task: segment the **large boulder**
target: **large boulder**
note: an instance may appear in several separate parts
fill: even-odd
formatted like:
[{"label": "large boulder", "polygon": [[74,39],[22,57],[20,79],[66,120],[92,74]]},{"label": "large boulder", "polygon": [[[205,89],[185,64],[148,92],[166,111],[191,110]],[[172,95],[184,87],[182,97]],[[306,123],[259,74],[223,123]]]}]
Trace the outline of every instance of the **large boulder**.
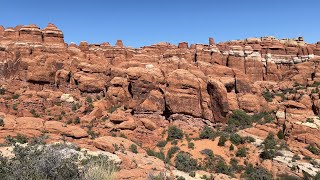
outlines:
[{"label": "large boulder", "polygon": [[48,121],[44,123],[44,129],[50,133],[59,134],[67,136],[67,137],[80,138],[88,137],[88,133],[83,129],[79,127],[70,125],[65,125],[64,123],[56,121]]},{"label": "large boulder", "polygon": [[200,84],[198,78],[187,70],[179,69],[170,73],[166,76],[167,86],[165,93],[166,107],[171,113],[178,113],[190,115],[197,117],[201,117],[202,113],[200,102],[201,98],[200,93]]}]

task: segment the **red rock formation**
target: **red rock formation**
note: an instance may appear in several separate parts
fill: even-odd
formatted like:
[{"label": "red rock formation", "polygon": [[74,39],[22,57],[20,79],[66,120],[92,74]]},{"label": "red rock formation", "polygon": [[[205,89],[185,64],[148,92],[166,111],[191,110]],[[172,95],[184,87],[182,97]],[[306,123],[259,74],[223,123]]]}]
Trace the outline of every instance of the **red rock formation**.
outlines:
[{"label": "red rock formation", "polygon": [[[120,39],[111,47],[109,43],[93,44],[82,42],[78,45],[72,43],[68,46],[64,43],[63,34],[56,26],[50,24],[42,30],[35,25],[21,26],[6,29],[0,26],[0,109],[0,117],[5,119],[5,125],[0,127],[0,140],[7,136],[22,133],[28,137],[38,136],[44,131],[52,136],[51,141],[57,140],[62,135],[70,141],[83,145],[117,153],[116,148],[107,141],[119,143],[124,142],[127,149],[132,142],[110,137],[113,133],[124,134],[130,139],[143,144],[148,148],[153,148],[170,124],[177,125],[197,138],[200,130],[207,125],[224,128],[233,110],[240,109],[252,114],[270,111],[272,115],[277,117],[276,121],[262,125],[256,124],[251,128],[242,132],[265,138],[269,132],[277,132],[281,129],[286,135],[286,139],[292,151],[307,155],[311,153],[302,146],[313,144],[319,148],[318,138],[313,135],[319,133],[316,123],[307,124],[305,119],[319,115],[319,94],[320,70],[319,66],[320,44],[306,44],[301,38],[279,40],[272,37],[252,38],[215,44],[213,38],[209,38],[209,44],[193,44],[188,47],[188,42],[180,42],[178,46],[168,43],[160,43],[139,48],[125,47]],[[261,150],[251,144],[244,144],[250,146],[248,160],[252,163],[260,163],[272,170],[273,161],[261,163],[257,152]],[[231,157],[230,152],[215,146],[219,155]],[[88,137],[93,136],[92,131],[102,136],[94,141]],[[200,148],[190,152],[195,156],[203,157],[199,154]],[[271,99],[265,98],[268,92],[272,94]],[[123,154],[123,160],[129,157]],[[210,141],[211,145],[218,142]],[[185,148],[180,143],[178,147]],[[30,116],[42,117],[36,118]]]}]

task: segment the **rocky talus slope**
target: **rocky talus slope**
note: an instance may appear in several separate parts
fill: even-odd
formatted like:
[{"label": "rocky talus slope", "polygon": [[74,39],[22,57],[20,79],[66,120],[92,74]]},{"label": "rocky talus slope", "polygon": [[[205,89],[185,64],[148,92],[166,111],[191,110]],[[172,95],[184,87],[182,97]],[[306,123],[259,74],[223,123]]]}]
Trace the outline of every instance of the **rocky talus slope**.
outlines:
[{"label": "rocky talus slope", "polygon": [[108,43],[94,44],[82,42],[78,45],[65,43],[63,32],[51,23],[46,28],[41,29],[35,25],[19,26],[12,28],[0,27],[0,141],[5,147],[8,137],[24,136],[29,139],[46,135],[48,143],[67,141],[92,151],[105,151],[117,156],[120,162],[120,168],[116,175],[116,179],[148,179],[166,175],[170,178],[191,179],[209,178],[222,179],[238,179],[263,175],[268,179],[310,176],[316,176],[319,170],[320,150],[320,122],[319,118],[320,108],[319,90],[320,80],[320,43],[308,44],[301,37],[294,39],[277,39],[273,37],[252,38],[215,44],[214,39],[210,37],[208,44],[189,44],[185,41],[178,44],[160,43],[139,48],[126,47],[120,39],[114,47]]}]

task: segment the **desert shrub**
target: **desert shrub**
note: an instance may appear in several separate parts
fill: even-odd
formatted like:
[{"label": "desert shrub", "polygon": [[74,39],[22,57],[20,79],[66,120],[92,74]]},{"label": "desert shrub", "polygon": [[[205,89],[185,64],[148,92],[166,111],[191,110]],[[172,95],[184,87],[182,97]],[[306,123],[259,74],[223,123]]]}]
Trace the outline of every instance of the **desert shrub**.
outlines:
[{"label": "desert shrub", "polygon": [[47,138],[48,140],[48,135],[44,134],[40,135],[42,136],[36,137],[32,137],[28,142],[28,144],[33,146],[36,145],[45,145],[46,143]]},{"label": "desert shrub", "polygon": [[320,82],[314,81],[314,83],[310,86],[313,87],[318,87],[320,84]]},{"label": "desert shrub", "polygon": [[194,143],[192,142],[188,142],[188,148],[190,149],[194,149]]},{"label": "desert shrub", "polygon": [[107,157],[97,157],[93,158],[89,157],[84,161],[79,162],[77,150],[75,146],[63,144],[57,144],[55,145],[46,146],[32,145],[22,146],[18,145],[14,146],[13,152],[14,156],[10,159],[0,155],[0,179],[13,180],[19,179],[22,180],[33,179],[37,180],[68,179],[88,179],[92,180],[105,179],[107,180],[112,179],[112,175],[115,170],[115,166],[108,161]]},{"label": "desert shrub", "polygon": [[181,149],[179,147],[175,146],[172,147],[168,150],[166,158],[166,162],[168,163],[175,153],[179,151]]},{"label": "desert shrub", "polygon": [[136,153],[138,153],[137,146],[134,144],[132,144],[129,148],[131,152]]},{"label": "desert shrub", "polygon": [[245,142],[247,142],[251,143],[256,141],[254,137],[248,136],[247,136],[243,138]]},{"label": "desert shrub", "polygon": [[5,124],[4,120],[0,117],[0,126],[2,126],[2,128]]},{"label": "desert shrub", "polygon": [[90,104],[94,103],[93,102],[92,98],[88,96],[86,99],[86,101]]},{"label": "desert shrub", "polygon": [[100,135],[98,133],[94,133],[96,132],[92,129],[91,125],[90,128],[89,126],[87,132],[91,139],[94,139],[98,137]]},{"label": "desert shrub", "polygon": [[237,145],[242,144],[245,142],[243,138],[239,135],[235,133],[230,135],[230,140],[233,144]]},{"label": "desert shrub", "polygon": [[176,157],[175,160],[175,164],[177,169],[185,172],[189,172],[197,170],[197,160],[192,158],[190,155],[185,152],[179,152]]},{"label": "desert shrub", "polygon": [[108,157],[100,155],[98,156],[94,156],[86,157],[88,158],[84,161],[82,163],[83,166],[82,171],[80,174],[80,179],[87,180],[102,180],[100,179],[107,180],[113,180],[115,171],[117,171],[117,168],[113,162],[108,159]]},{"label": "desert shrub", "polygon": [[74,112],[81,107],[81,104],[77,103],[74,103],[72,106],[72,111]]},{"label": "desert shrub", "polygon": [[113,106],[109,109],[109,113],[112,113],[117,110],[120,106]]},{"label": "desert shrub", "polygon": [[199,137],[202,139],[213,139],[215,138],[215,134],[212,128],[208,126],[205,126],[204,128],[200,133]]},{"label": "desert shrub", "polygon": [[13,145],[17,143],[24,144],[28,142],[28,138],[26,136],[19,134],[15,137],[13,137],[9,135],[10,136],[5,137],[5,139],[8,144],[12,144]]},{"label": "desert shrub", "polygon": [[165,160],[165,156],[163,152],[162,151],[158,152],[154,151],[150,149],[149,150],[148,148],[147,153],[149,156],[153,156],[158,158],[162,160]]},{"label": "desert shrub", "polygon": [[271,102],[272,102],[273,98],[274,98],[274,94],[267,90],[268,91],[264,91],[262,95],[266,100],[266,101]]},{"label": "desert shrub", "polygon": [[300,160],[301,159],[299,155],[296,154],[291,158],[296,161],[296,160]]},{"label": "desert shrub", "polygon": [[317,155],[319,155],[319,150],[315,147],[312,145],[310,145],[305,148],[314,154]]},{"label": "desert shrub", "polygon": [[161,172],[158,174],[150,174],[152,173],[148,174],[147,180],[164,180],[168,179],[168,178],[165,172]]},{"label": "desert shrub", "polygon": [[157,147],[165,147],[167,143],[167,141],[160,141],[157,143]]},{"label": "desert shrub", "polygon": [[120,135],[119,136],[123,138],[127,138],[127,137],[124,133],[120,133]]},{"label": "desert shrub", "polygon": [[80,124],[80,118],[78,117],[76,117],[74,121],[74,124]]},{"label": "desert shrub", "polygon": [[242,176],[246,178],[248,180],[271,180],[273,179],[271,174],[265,169],[259,166],[258,167],[254,167],[252,166],[254,165],[250,164],[246,166],[244,174]]},{"label": "desert shrub", "polygon": [[0,87],[0,95],[4,95],[6,91],[6,89],[2,87]]},{"label": "desert shrub", "polygon": [[285,137],[285,136],[282,130],[279,130],[277,134],[277,137],[280,139],[284,139]]},{"label": "desert shrub", "polygon": [[236,153],[236,157],[246,157],[247,153],[247,152],[246,148],[242,147],[243,148],[239,148]]},{"label": "desert shrub", "polygon": [[315,180],[320,180],[320,172],[317,172],[317,173],[314,177]]},{"label": "desert shrub", "polygon": [[276,93],[275,96],[277,96],[281,97],[282,101],[286,100],[286,98],[284,94],[285,93],[280,92],[282,93]]},{"label": "desert shrub", "polygon": [[28,138],[26,136],[19,134],[18,134],[15,139],[17,140],[15,141],[21,144],[24,144],[28,142]]},{"label": "desert shrub", "polygon": [[218,144],[218,146],[224,146],[226,141],[227,141],[227,137],[225,135],[221,135],[223,136],[220,136]]},{"label": "desert shrub", "polygon": [[264,124],[272,122],[274,119],[274,117],[268,112],[261,112],[257,113],[251,116],[252,117],[252,121],[257,123],[260,124]]},{"label": "desert shrub", "polygon": [[21,95],[15,94],[13,96],[12,94],[12,99],[18,99],[20,96]]},{"label": "desert shrub", "polygon": [[225,161],[219,160],[217,164],[215,169],[216,173],[220,173],[229,175],[231,174],[230,169],[226,163],[224,162]]},{"label": "desert shrub", "polygon": [[229,161],[230,167],[230,171],[239,173],[240,172],[243,170],[243,166],[238,165],[238,160],[234,158],[231,158],[230,163]]},{"label": "desert shrub", "polygon": [[265,160],[266,159],[273,159],[275,156],[275,151],[273,150],[263,150],[265,151],[261,152],[259,156],[261,156],[259,157]]},{"label": "desert shrub", "polygon": [[284,174],[280,175],[279,176],[279,180],[299,180],[300,178],[296,176],[292,175]]},{"label": "desert shrub", "polygon": [[179,180],[185,180],[185,178],[181,176],[180,176],[175,179]]},{"label": "desert shrub", "polygon": [[311,118],[307,118],[306,122],[313,123],[314,123],[314,120]]},{"label": "desert shrub", "polygon": [[252,125],[252,120],[251,116],[250,116],[245,112],[242,110],[234,110],[232,113],[232,114],[228,121],[228,126],[233,126],[241,129],[249,127]]},{"label": "desert shrub", "polygon": [[259,124],[263,124],[272,122],[274,119],[274,117],[270,114],[272,113],[264,112],[257,113],[251,116],[242,110],[234,110],[231,115],[228,121],[228,125],[226,129],[226,131],[231,132],[235,132],[238,130],[247,128],[252,126],[252,123],[255,122]]},{"label": "desert shrub", "polygon": [[209,157],[214,157],[214,154],[212,150],[210,149],[204,149],[200,151],[200,153]]},{"label": "desert shrub", "polygon": [[234,149],[234,147],[232,143],[229,148],[229,151],[233,151]]},{"label": "desert shrub", "polygon": [[275,149],[277,144],[276,140],[274,138],[274,134],[270,133],[269,133],[265,140],[263,142],[265,150],[266,149]]},{"label": "desert shrub", "polygon": [[167,140],[169,141],[177,139],[182,139],[183,137],[183,131],[179,128],[175,126],[170,126],[168,130],[168,135]]},{"label": "desert shrub", "polygon": [[196,173],[195,172],[191,172],[190,171],[189,176],[194,177],[196,176]]},{"label": "desert shrub", "polygon": [[15,156],[11,159],[7,159],[4,163],[2,160],[1,168],[0,173],[1,171],[0,179],[6,179],[10,180],[17,179],[79,179],[79,173],[76,163],[76,156],[72,156],[70,153],[68,158],[66,152],[62,152],[61,149],[57,149],[53,147],[43,148],[39,148],[36,146],[28,146],[24,147],[20,146],[15,146],[13,152]]},{"label": "desert shrub", "polygon": [[177,145],[178,143],[178,141],[176,140],[174,140],[172,141],[171,142],[172,145]]},{"label": "desert shrub", "polygon": [[37,112],[33,109],[29,111],[31,112],[30,113],[35,117],[40,117],[40,115],[36,113]]}]

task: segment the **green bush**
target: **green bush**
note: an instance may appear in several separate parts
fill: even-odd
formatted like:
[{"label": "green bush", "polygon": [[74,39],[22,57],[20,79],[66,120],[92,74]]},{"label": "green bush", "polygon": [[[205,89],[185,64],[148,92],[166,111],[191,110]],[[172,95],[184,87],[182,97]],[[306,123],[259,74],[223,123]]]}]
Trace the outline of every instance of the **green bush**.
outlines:
[{"label": "green bush", "polygon": [[266,100],[266,101],[271,102],[272,102],[273,98],[274,98],[274,94],[270,92],[267,90],[268,91],[264,91],[262,95]]},{"label": "green bush", "polygon": [[283,174],[279,176],[279,180],[299,180],[301,179],[297,176],[285,174]]},{"label": "green bush", "polygon": [[80,124],[80,118],[78,117],[76,117],[74,121],[74,124]]},{"label": "green bush", "polygon": [[21,95],[15,94],[12,96],[12,99],[18,99],[20,96]]},{"label": "green bush", "polygon": [[96,134],[94,130],[92,130],[92,127],[89,127],[87,131],[87,132],[91,139],[94,139],[98,137],[99,135],[97,132]]},{"label": "green bush", "polygon": [[40,115],[36,113],[37,112],[33,109],[29,112],[35,117],[40,117]]},{"label": "green bush", "polygon": [[242,110],[234,110],[232,113],[231,117],[229,118],[228,123],[229,126],[233,126],[237,127],[241,129],[249,127],[252,125],[252,120],[251,116],[250,116],[245,112]]},{"label": "green bush", "polygon": [[2,126],[2,128],[5,124],[4,120],[0,117],[0,126]]},{"label": "green bush", "polygon": [[254,137],[249,136],[245,136],[247,137],[244,137],[244,141],[247,142],[251,143],[256,141]]},{"label": "green bush", "polygon": [[[13,180],[19,179],[24,180],[32,179],[37,180],[54,180],[52,179],[60,180],[64,179],[83,180],[91,179],[93,180],[104,179],[109,180],[113,179],[112,175],[115,170],[115,168],[106,157],[98,157],[94,158],[88,157],[83,161],[79,162],[77,150],[74,146],[63,144],[57,144],[55,145],[46,146],[32,145],[22,146],[18,145],[14,146],[13,152],[14,156],[11,158],[4,157],[0,154],[0,179]],[[103,167],[101,164],[103,162]]]},{"label": "green bush", "polygon": [[194,177],[196,176],[196,173],[195,172],[191,172],[190,171],[189,176]]},{"label": "green bush", "polygon": [[301,159],[299,155],[296,154],[291,158],[296,161],[297,160],[301,160]]},{"label": "green bush", "polygon": [[250,164],[246,166],[244,174],[242,176],[246,178],[248,180],[272,180],[273,178],[271,174],[265,169],[259,166],[258,167],[254,167],[252,166],[254,165]]},{"label": "green bush", "polygon": [[234,149],[234,147],[232,143],[229,148],[229,151],[233,151]]},{"label": "green bush", "polygon": [[200,153],[209,157],[214,157],[214,154],[212,150],[210,149],[204,149],[200,151]]},{"label": "green bush", "polygon": [[168,135],[167,140],[169,141],[177,139],[182,139],[183,137],[183,131],[177,127],[175,126],[170,126],[168,130]]},{"label": "green bush", "polygon": [[284,139],[285,137],[285,136],[282,130],[279,130],[277,134],[277,137],[280,139]]},{"label": "green bush", "polygon": [[212,128],[208,126],[205,126],[204,128],[200,133],[199,137],[202,139],[213,139],[215,138],[215,134]]},{"label": "green bush", "polygon": [[128,138],[127,137],[124,133],[120,133],[120,137],[124,138]]},{"label": "green bush", "polygon": [[166,162],[168,163],[175,153],[179,151],[181,149],[179,147],[175,146],[172,147],[168,150],[166,158]]},{"label": "green bush", "polygon": [[148,148],[147,153],[149,156],[153,156],[158,158],[162,160],[165,160],[165,156],[163,152],[162,151],[158,152],[156,152],[150,149],[149,150]]},{"label": "green bush", "polygon": [[86,99],[86,101],[90,104],[94,103],[93,102],[92,98],[88,96]]},{"label": "green bush", "polygon": [[194,143],[193,142],[189,142],[188,145],[189,150],[190,149],[194,149]]},{"label": "green bush", "polygon": [[109,113],[112,113],[117,110],[120,106],[113,106],[109,109]]},{"label": "green bush", "polygon": [[267,159],[271,159],[272,160],[275,156],[275,151],[273,150],[264,150],[264,151],[260,153],[260,158],[265,159],[263,160]]},{"label": "green bush", "polygon": [[275,149],[277,144],[276,140],[274,139],[274,135],[271,133],[270,132],[264,141],[263,144],[264,144],[264,148],[267,149]]},{"label": "green bush", "polygon": [[307,118],[306,122],[313,123],[314,123],[314,120],[311,118]]},{"label": "green bush", "polygon": [[246,157],[247,153],[247,152],[246,148],[242,147],[243,148],[239,148],[236,153],[236,157]]},{"label": "green bush", "polygon": [[238,165],[238,160],[234,158],[231,158],[229,163],[231,167],[230,168],[231,171],[234,172],[240,173],[243,169],[243,166]]},{"label": "green bush", "polygon": [[10,135],[5,138],[6,142],[9,144],[13,144],[13,145],[17,143],[24,144],[28,142],[28,138],[26,136],[19,134],[15,137],[16,138],[10,136]]},{"label": "green bush", "polygon": [[305,148],[314,154],[317,155],[319,155],[319,150],[315,147],[312,145],[310,145]]},{"label": "green bush", "polygon": [[224,161],[220,160],[219,160],[216,166],[215,171],[216,173],[220,173],[224,174],[229,175],[231,174],[230,169],[226,163]]},{"label": "green bush", "polygon": [[274,117],[268,112],[260,112],[258,113],[257,113],[253,115],[252,116],[252,121],[258,123],[258,124],[262,124],[271,123],[273,120],[274,122]]},{"label": "green bush", "polygon": [[167,177],[165,172],[161,172],[157,174],[149,174],[147,178],[149,180],[165,180],[169,178]]},{"label": "green bush", "polygon": [[242,110],[234,110],[231,115],[228,121],[228,125],[226,129],[224,129],[228,132],[234,133],[235,132],[241,129],[244,129],[252,126],[252,123],[255,122],[259,124],[263,124],[272,122],[274,119],[274,117],[270,114],[272,113],[264,112],[257,113],[251,116]]},{"label": "green bush", "polygon": [[157,147],[165,147],[167,143],[167,141],[166,141],[162,140],[164,141],[160,141],[157,143]]},{"label": "green bush", "polygon": [[245,142],[243,138],[239,135],[235,133],[230,135],[230,140],[233,144],[237,145],[242,144]]},{"label": "green bush", "polygon": [[134,144],[132,144],[129,148],[131,152],[135,153],[136,155],[138,153],[137,146]]},{"label": "green bush", "polygon": [[225,135],[221,135],[223,136],[220,136],[218,144],[218,146],[224,146],[226,141],[227,141],[227,137]]},{"label": "green bush", "polygon": [[0,95],[4,95],[6,91],[6,89],[2,87],[0,87]]},{"label": "green bush", "polygon": [[175,160],[175,164],[177,169],[185,172],[189,172],[197,170],[197,160],[192,158],[191,157],[190,155],[184,152],[179,152],[176,157]]}]

